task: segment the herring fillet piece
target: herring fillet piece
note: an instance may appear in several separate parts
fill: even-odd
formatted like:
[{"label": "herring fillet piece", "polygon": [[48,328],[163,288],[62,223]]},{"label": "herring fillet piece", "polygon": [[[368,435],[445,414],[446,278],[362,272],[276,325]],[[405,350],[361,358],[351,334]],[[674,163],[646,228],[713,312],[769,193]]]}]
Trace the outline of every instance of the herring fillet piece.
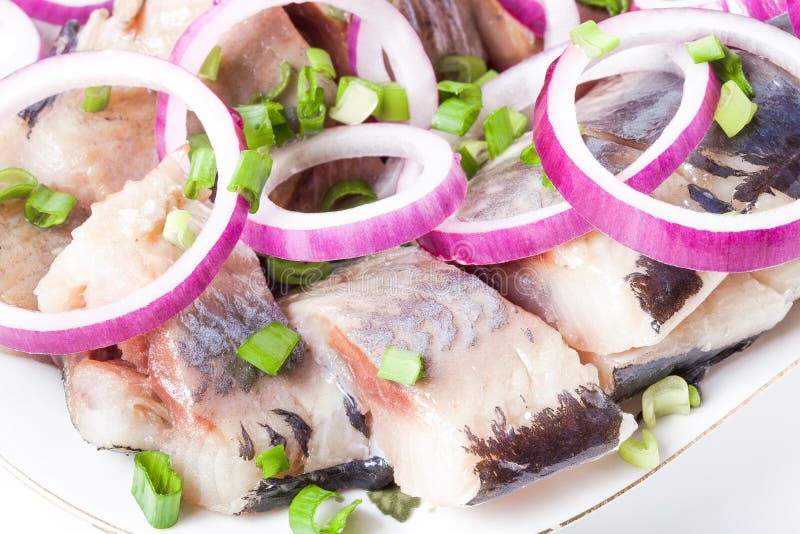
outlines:
[{"label": "herring fillet piece", "polygon": [[[623,413],[598,389],[596,369],[581,364],[576,353],[567,347],[560,335],[537,317],[514,306],[476,278],[411,247],[390,250],[358,261],[333,274],[329,279],[280,301],[292,325],[302,335],[307,347],[306,358],[319,362],[342,388],[370,412],[372,440],[394,469],[395,480],[405,492],[437,505],[474,504],[511,491],[548,474],[608,452],[629,435],[635,426],[631,417]],[[426,375],[411,388],[376,377],[381,356],[388,345],[423,353]]]},{"label": "herring fillet piece", "polygon": [[[215,280],[193,304],[153,331],[109,349],[65,357],[64,373],[67,402],[74,424],[86,440],[102,448],[153,449],[167,452],[184,479],[184,496],[188,502],[227,514],[278,507],[299,490],[291,478],[270,482],[278,490],[261,495],[261,471],[253,461],[256,454],[274,445],[285,444],[293,476],[321,471],[320,484],[338,489],[351,483],[379,487],[391,483],[391,469],[382,460],[371,460],[368,439],[352,420],[359,408],[330,382],[312,359],[301,360],[301,346],[278,377],[269,377],[236,356],[235,349],[254,332],[275,320],[286,324],[286,319],[269,292],[254,252],[239,244]],[[153,280],[179,256],[182,251],[160,238],[166,214],[177,207],[190,210],[193,230],[209,216],[206,203],[186,200],[181,193],[185,175],[178,162],[167,156],[160,166],[141,181],[128,183],[123,190],[94,205],[91,217],[74,231],[74,239],[58,257],[40,284],[40,308],[55,311],[97,306],[118,299]],[[348,466],[336,479],[326,470],[344,464]],[[373,476],[364,480],[365,470]]]}]

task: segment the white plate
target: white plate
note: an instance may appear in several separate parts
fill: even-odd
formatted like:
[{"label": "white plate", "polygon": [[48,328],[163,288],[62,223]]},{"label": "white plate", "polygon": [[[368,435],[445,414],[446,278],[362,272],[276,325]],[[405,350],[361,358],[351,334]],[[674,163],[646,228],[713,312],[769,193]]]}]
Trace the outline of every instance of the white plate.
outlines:
[{"label": "white plate", "polygon": [[[0,462],[47,493],[49,497],[103,530],[139,532],[150,530],[129,492],[132,475],[132,456],[97,450],[83,441],[72,426],[65,406],[59,371],[55,368],[10,355],[0,354],[0,417],[6,431],[0,437]],[[528,534],[562,526],[588,514],[647,479],[650,475],[626,465],[613,454],[593,463],[560,473],[511,495],[474,508],[434,509],[423,505],[405,525],[383,516],[366,500],[352,517],[347,532],[355,534],[377,532],[397,533],[458,531],[463,533],[494,531]],[[688,417],[673,416],[660,419],[657,430],[663,459],[661,469],[798,363],[796,347],[800,345],[800,308],[795,308],[780,326],[761,338],[754,346],[715,367],[702,384],[703,404]],[[244,533],[289,532],[285,511],[246,517],[229,517],[184,507],[180,521],[170,533],[234,531]],[[354,490],[345,496],[351,499],[362,495]]]}]

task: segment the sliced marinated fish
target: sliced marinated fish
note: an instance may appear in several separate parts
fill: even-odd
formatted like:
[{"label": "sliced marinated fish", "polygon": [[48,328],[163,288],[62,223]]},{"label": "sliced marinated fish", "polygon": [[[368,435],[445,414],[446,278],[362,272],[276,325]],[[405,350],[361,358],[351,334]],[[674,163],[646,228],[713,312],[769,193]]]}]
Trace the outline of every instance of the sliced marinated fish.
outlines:
[{"label": "sliced marinated fish", "polygon": [[[510,491],[556,471],[593,458],[614,449],[632,430],[631,417],[622,413],[598,388],[595,368],[581,364],[576,353],[567,347],[558,333],[535,316],[512,305],[479,280],[411,246],[364,258],[335,273],[327,280],[280,301],[292,324],[302,335],[308,350],[306,357],[320,363],[344,390],[368,411],[372,439],[394,469],[396,481],[404,492],[438,505],[474,504]],[[389,345],[422,353],[426,374],[412,388],[376,377],[381,357]]]},{"label": "sliced marinated fish", "polygon": [[472,0],[473,19],[478,29],[488,59],[492,66],[499,70],[504,70],[516,64],[530,56],[541,51],[543,47],[543,39],[537,37],[529,30],[517,21],[501,7],[497,0]]}]

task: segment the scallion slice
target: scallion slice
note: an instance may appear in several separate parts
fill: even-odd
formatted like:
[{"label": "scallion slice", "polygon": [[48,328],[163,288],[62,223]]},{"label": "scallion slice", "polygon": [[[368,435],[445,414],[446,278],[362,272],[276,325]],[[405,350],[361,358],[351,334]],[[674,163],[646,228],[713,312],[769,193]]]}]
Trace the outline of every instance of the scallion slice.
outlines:
[{"label": "scallion slice", "polygon": [[619,46],[621,40],[617,37],[603,32],[593,20],[589,20],[570,30],[570,35],[572,42],[580,48],[587,57],[594,59],[601,57]]},{"label": "scallion slice", "polygon": [[620,444],[618,453],[621,458],[628,463],[638,468],[650,470],[658,466],[660,459],[658,443],[653,433],[647,429],[643,429],[642,434],[643,442],[638,441],[633,438],[629,438]]},{"label": "scallion slice", "polygon": [[532,143],[522,151],[520,155],[520,161],[524,164],[528,166],[541,166],[541,160],[536,149],[534,144]]},{"label": "scallion slice", "polygon": [[95,113],[103,111],[107,108],[110,100],[111,90],[112,90],[111,86],[96,86],[85,89],[84,94],[84,98],[82,106],[83,110],[89,113]]},{"label": "scallion slice", "polygon": [[184,186],[184,195],[190,199],[197,199],[201,190],[213,188],[216,182],[217,170],[216,158],[213,149],[209,147],[199,147],[194,149],[190,157],[191,161],[190,170]]},{"label": "scallion slice", "polygon": [[467,140],[462,143],[457,152],[461,155],[461,165],[469,179],[473,178],[482,165],[489,159],[488,146],[486,142],[477,140]]},{"label": "scallion slice", "polygon": [[473,83],[480,87],[497,77],[500,74],[494,69],[488,71],[480,77]]},{"label": "scallion slice", "polygon": [[316,524],[315,517],[317,509],[323,502],[332,497],[341,502],[341,497],[337,493],[325,490],[313,484],[306,487],[297,494],[289,506],[289,524],[293,534],[341,534],[346,525],[348,517],[362,501],[357,499],[337,513],[328,524],[320,529]]},{"label": "scallion slice", "polygon": [[421,376],[423,372],[423,363],[422,354],[415,352],[401,349],[389,346],[384,352],[377,375],[378,377],[410,386],[413,386]]},{"label": "scallion slice", "polygon": [[311,47],[307,49],[306,54],[312,69],[317,72],[330,79],[336,79],[336,72],[329,53],[325,49]]},{"label": "scallion slice", "polygon": [[463,136],[476,121],[482,107],[480,103],[471,102],[467,102],[458,98],[449,98],[442,103],[437,110],[432,120],[432,128],[441,131],[459,136]]},{"label": "scallion slice", "polygon": [[250,213],[257,213],[263,189],[271,173],[273,161],[269,153],[263,150],[246,150],[241,152],[237,166],[230,184],[227,189],[232,192],[238,193],[250,203]]},{"label": "scallion slice", "polygon": [[626,12],[630,9],[630,0],[578,0],[578,2],[587,5],[604,8],[608,11],[609,15],[614,16]]},{"label": "scallion slice", "polygon": [[257,149],[263,147],[270,147],[276,144],[276,141],[268,108],[269,105],[281,105],[270,102],[265,102],[257,104],[239,106],[235,108],[242,118],[244,122],[244,133],[246,142],[249,149]]},{"label": "scallion slice", "polygon": [[691,408],[698,408],[701,404],[701,399],[699,391],[695,386],[689,384],[688,388],[689,392],[689,403]]},{"label": "scallion slice", "polygon": [[356,77],[346,76],[340,78],[336,104],[329,112],[330,117],[339,122],[350,125],[363,123],[371,115],[380,109],[383,92],[382,86]]},{"label": "scallion slice", "polygon": [[49,228],[63,223],[77,203],[77,199],[73,195],[54,191],[43,185],[39,185],[27,198],[24,208],[24,213],[27,220],[36,226],[42,228]]},{"label": "scallion slice", "polygon": [[208,137],[206,133],[200,133],[192,136],[188,139],[188,143],[190,148],[189,153],[190,160],[192,158],[195,151],[200,148],[213,148]]},{"label": "scallion slice", "polygon": [[255,460],[256,466],[262,469],[264,479],[271,478],[290,469],[290,465],[286,454],[284,445],[280,444],[265,451],[256,456]]},{"label": "scallion slice", "polygon": [[307,286],[327,278],[331,272],[331,266],[329,262],[321,262],[311,263],[291,261],[269,256],[266,256],[265,263],[270,279],[276,282],[287,285]]},{"label": "scallion slice", "polygon": [[271,376],[275,376],[288,358],[300,339],[300,335],[279,322],[273,322],[254,334],[243,343],[236,351],[238,356],[252,365]]},{"label": "scallion slice", "polygon": [[190,213],[186,210],[175,210],[167,214],[164,229],[162,233],[163,238],[174,245],[184,249],[190,248],[196,239],[196,235],[189,229]]},{"label": "scallion slice", "polygon": [[542,172],[542,176],[541,180],[542,186],[546,189],[553,191],[556,191],[556,189],[547,175],[543,170]]},{"label": "scallion slice", "polygon": [[382,91],[383,95],[379,109],[373,114],[378,120],[386,122],[399,122],[406,121],[410,119],[408,100],[406,89],[395,82],[389,82],[382,85]]},{"label": "scallion slice", "polygon": [[649,428],[655,427],[657,417],[669,414],[676,414],[687,415],[690,411],[689,391],[687,382],[679,376],[671,375],[649,386],[642,395],[642,413],[644,421]]},{"label": "scallion slice", "polygon": [[222,50],[220,46],[215,46],[209,53],[202,64],[198,73],[198,77],[214,82],[217,80],[219,68],[220,68],[222,57]]},{"label": "scallion slice", "polygon": [[743,130],[752,120],[758,108],[757,104],[751,102],[747,96],[735,81],[729,80],[722,85],[718,105],[715,111],[714,117],[716,121],[730,139]]},{"label": "scallion slice", "polygon": [[440,101],[444,101],[452,97],[457,97],[466,102],[475,103],[481,103],[482,99],[482,93],[480,87],[473,83],[465,83],[453,81],[443,81],[438,83],[437,87],[439,91]]},{"label": "scallion slice", "polygon": [[693,60],[695,64],[703,63],[722,59],[726,56],[722,44],[715,35],[710,35],[705,37],[685,44],[686,48]]},{"label": "scallion slice", "polygon": [[723,84],[729,81],[734,81],[748,98],[753,98],[755,95],[755,90],[745,76],[740,56],[723,44],[723,49],[725,54],[724,58],[713,62],[712,66],[717,76]]},{"label": "scallion slice", "polygon": [[151,526],[160,529],[168,528],[174,525],[179,518],[182,489],[182,478],[172,469],[170,457],[162,452],[152,451],[144,451],[136,454],[134,461],[135,466],[131,492]]},{"label": "scallion slice", "polygon": [[305,136],[320,132],[323,128],[327,110],[324,100],[324,92],[322,88],[318,86],[317,73],[310,67],[303,67],[298,75],[297,92],[297,104],[298,121],[300,125],[300,135]]},{"label": "scallion slice", "polygon": [[0,170],[0,203],[12,199],[23,199],[28,197],[36,188],[38,184],[38,180],[29,172],[20,168],[13,167]]},{"label": "scallion slice", "polygon": [[266,93],[259,91],[250,96],[248,103],[249,105],[262,103],[275,100],[285,91],[289,84],[293,70],[291,64],[287,61],[283,61],[280,66],[280,78],[277,85],[268,92]]},{"label": "scallion slice", "polygon": [[326,212],[353,208],[359,206],[377,201],[377,196],[370,185],[366,181],[355,179],[350,179],[339,182],[330,187],[326,192],[322,200],[322,210]]},{"label": "scallion slice", "polygon": [[484,137],[488,145],[489,153],[492,159],[496,158],[512,145],[515,139],[522,135],[527,124],[527,117],[506,107],[501,107],[490,114],[486,119],[483,124]]},{"label": "scallion slice", "polygon": [[470,83],[476,81],[487,72],[487,67],[485,62],[481,57],[466,55],[449,55],[442,58],[436,63],[435,70],[440,80],[453,80],[464,83]]}]

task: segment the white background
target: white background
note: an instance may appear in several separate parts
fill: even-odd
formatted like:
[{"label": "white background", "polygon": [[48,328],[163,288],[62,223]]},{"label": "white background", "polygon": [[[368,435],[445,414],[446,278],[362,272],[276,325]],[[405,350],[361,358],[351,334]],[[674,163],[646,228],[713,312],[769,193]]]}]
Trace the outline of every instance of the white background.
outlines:
[{"label": "white background", "polygon": [[[564,534],[618,534],[769,533],[800,533],[800,367],[784,377],[704,439],[642,484],[581,520],[560,531]],[[80,520],[52,504],[0,467],[0,533],[78,533],[95,531]],[[494,534],[489,525],[476,525],[475,532]],[[52,454],[58,455],[58,443],[52,443]]]}]

